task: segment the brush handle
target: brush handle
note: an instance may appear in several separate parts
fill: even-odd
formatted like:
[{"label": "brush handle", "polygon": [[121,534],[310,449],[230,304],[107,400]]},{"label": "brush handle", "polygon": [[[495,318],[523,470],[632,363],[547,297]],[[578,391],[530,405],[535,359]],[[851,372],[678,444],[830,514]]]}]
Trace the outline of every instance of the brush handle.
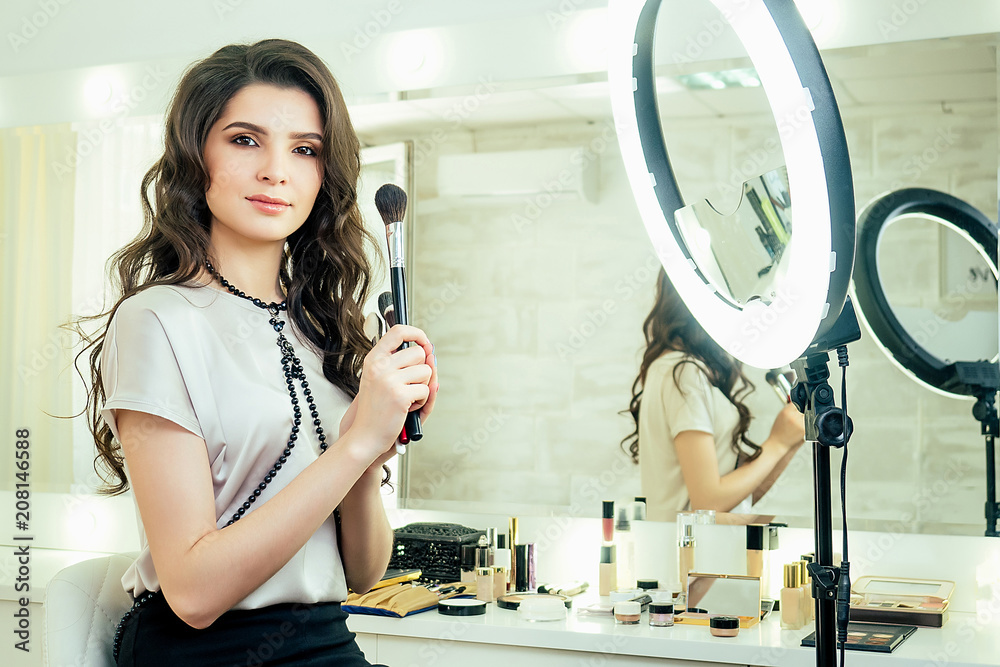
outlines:
[{"label": "brush handle", "polygon": [[[395,266],[390,268],[390,284],[392,293],[395,318],[398,324],[409,324],[408,319],[406,288],[404,268]],[[405,432],[410,442],[416,442],[422,438],[422,429],[418,410],[407,413],[404,424]],[[410,342],[404,342],[400,350],[410,346]]]}]

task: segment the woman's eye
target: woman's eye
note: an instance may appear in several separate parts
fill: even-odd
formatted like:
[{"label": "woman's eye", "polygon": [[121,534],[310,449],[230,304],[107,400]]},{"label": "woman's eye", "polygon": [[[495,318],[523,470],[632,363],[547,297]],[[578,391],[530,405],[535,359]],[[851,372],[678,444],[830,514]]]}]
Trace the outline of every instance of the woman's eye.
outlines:
[{"label": "woman's eye", "polygon": [[317,156],[318,154],[316,150],[309,146],[300,146],[294,150],[304,149],[309,152],[303,154],[309,156]]},{"label": "woman's eye", "polygon": [[[252,145],[256,145],[256,142],[252,138],[247,135],[239,135],[233,139],[233,143],[238,143],[238,145],[245,145],[243,146]],[[247,141],[251,142],[250,144],[240,143],[243,139],[247,140]]]}]

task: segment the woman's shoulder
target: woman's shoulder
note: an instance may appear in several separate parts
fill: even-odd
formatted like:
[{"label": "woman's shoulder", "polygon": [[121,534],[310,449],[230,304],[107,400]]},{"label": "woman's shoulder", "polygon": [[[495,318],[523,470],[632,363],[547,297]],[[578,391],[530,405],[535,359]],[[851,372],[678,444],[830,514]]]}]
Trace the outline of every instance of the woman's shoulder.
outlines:
[{"label": "woman's shoulder", "polygon": [[215,296],[222,294],[210,288],[159,284],[143,288],[122,300],[115,311],[113,320],[120,322],[127,320],[138,323],[154,317],[162,322],[190,315],[194,310],[204,308],[209,305]]},{"label": "woman's shoulder", "polygon": [[647,377],[671,378],[684,385],[699,384],[709,381],[704,363],[699,359],[684,351],[671,350],[666,352],[656,359],[650,366]]}]

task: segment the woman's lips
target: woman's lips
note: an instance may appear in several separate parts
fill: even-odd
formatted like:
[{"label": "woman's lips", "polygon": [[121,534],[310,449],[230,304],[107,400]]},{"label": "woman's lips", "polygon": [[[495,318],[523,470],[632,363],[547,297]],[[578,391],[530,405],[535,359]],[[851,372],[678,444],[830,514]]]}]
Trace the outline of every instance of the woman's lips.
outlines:
[{"label": "woman's lips", "polygon": [[258,210],[265,213],[274,214],[280,213],[290,208],[290,205],[271,203],[253,199],[248,199],[249,202]]}]

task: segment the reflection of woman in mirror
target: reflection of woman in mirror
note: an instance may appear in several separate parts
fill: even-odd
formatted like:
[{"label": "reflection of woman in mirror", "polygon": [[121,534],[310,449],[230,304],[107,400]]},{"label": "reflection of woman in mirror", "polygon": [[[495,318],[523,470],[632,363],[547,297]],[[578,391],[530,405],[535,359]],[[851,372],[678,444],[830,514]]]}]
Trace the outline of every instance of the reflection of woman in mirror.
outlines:
[{"label": "reflection of woman in mirror", "polygon": [[719,347],[696,321],[661,268],[654,305],[643,326],[647,344],[629,410],[636,424],[636,430],[622,441],[641,468],[642,492],[647,501],[647,517],[651,520],[673,521],[679,510],[712,509],[722,512],[745,512],[768,491],[804,440],[804,417],[789,403],[775,418],[769,437],[759,446],[746,437],[752,416],[742,401],[754,388],[743,372],[741,364]]},{"label": "reflection of woman in mirror", "polygon": [[[118,665],[214,665],[243,663],[367,665],[339,608],[348,591],[367,592],[385,572],[394,538],[379,491],[408,409],[430,412],[438,388],[431,345],[420,329],[396,325],[375,346],[364,336],[362,309],[372,274],[364,249],[375,241],[365,230],[356,199],[361,151],[338,86],[324,63],[302,45],[282,40],[224,47],[186,71],[165,118],[165,152],[143,179],[143,194],[152,186],[156,208],[143,196],[146,224],[138,237],[113,257],[120,297],[91,355],[91,422],[101,461],[114,476],[105,492],[118,494],[131,486],[142,522],[142,551],[121,582],[136,602],[120,624],[114,641]],[[405,339],[417,345],[396,352]]]}]

